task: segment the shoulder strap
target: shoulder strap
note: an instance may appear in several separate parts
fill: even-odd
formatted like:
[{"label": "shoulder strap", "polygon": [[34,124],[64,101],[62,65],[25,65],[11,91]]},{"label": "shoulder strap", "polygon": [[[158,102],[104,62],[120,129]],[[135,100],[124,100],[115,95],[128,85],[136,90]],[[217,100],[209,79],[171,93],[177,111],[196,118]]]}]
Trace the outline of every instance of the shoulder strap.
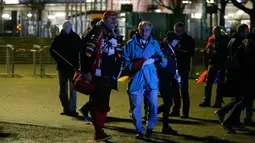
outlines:
[{"label": "shoulder strap", "polygon": [[235,56],[236,58],[236,56],[239,52],[242,46],[244,46],[244,43],[240,44],[242,45],[239,45],[233,56],[231,58],[232,60]]},{"label": "shoulder strap", "polygon": [[228,44],[227,49],[229,49],[229,56],[232,57],[233,53],[232,54],[233,50],[232,52],[232,46],[233,44],[236,40],[236,38],[232,38]]}]

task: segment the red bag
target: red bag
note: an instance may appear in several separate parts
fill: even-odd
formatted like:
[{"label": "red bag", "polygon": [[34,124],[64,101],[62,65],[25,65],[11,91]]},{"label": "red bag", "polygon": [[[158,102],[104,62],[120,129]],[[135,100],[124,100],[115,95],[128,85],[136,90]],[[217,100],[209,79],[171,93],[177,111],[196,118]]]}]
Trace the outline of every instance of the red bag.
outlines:
[{"label": "red bag", "polygon": [[90,95],[93,91],[95,87],[95,84],[94,83],[89,81],[85,79],[83,75],[78,71],[75,71],[74,76],[72,80],[73,89],[77,91],[78,92],[82,93],[86,95]]}]

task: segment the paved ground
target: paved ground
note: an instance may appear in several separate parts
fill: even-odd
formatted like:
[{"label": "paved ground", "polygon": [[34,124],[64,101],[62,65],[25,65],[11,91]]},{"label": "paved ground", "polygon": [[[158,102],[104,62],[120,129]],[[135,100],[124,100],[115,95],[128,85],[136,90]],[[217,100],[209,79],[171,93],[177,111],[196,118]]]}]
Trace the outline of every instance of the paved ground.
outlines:
[{"label": "paved ground", "polygon": [[[55,76],[51,77],[40,78],[37,76],[32,76],[32,65],[18,65],[15,72],[19,74],[16,78],[2,77],[0,79],[0,121],[2,121],[0,128],[3,127],[4,132],[17,133],[19,137],[16,139],[20,142],[27,142],[32,141],[43,142],[93,142],[92,133],[93,129],[91,125],[85,124],[81,118],[73,118],[60,115],[61,107],[58,96],[58,81]],[[229,142],[239,142],[252,143],[255,138],[255,132],[244,132],[238,131],[236,135],[228,134],[218,123],[214,114],[215,109],[211,108],[201,108],[197,106],[202,100],[203,88],[203,84],[195,84],[194,80],[190,80],[191,111],[190,114],[191,119],[170,118],[169,122],[174,129],[178,130],[180,135],[176,136],[168,136],[160,134],[162,123],[160,121],[155,128],[155,133],[152,140],[140,141],[143,142]],[[129,117],[128,108],[129,110],[129,105],[128,98],[125,92],[126,87],[126,83],[120,83],[120,92],[113,91],[111,98],[111,110],[106,125],[106,131],[109,133],[115,135],[111,142],[139,142],[134,139],[132,120]],[[78,94],[78,107],[81,107],[88,99],[88,97],[80,94]],[[26,134],[28,127],[14,124],[5,124],[5,122],[19,123],[33,125],[40,125],[28,128],[30,132]],[[44,138],[44,141],[40,140],[34,140],[34,138],[30,138],[30,136],[36,137],[41,134],[45,134],[38,138]],[[56,73],[53,67],[48,67],[49,72]],[[159,104],[163,102],[161,98],[159,100]],[[3,140],[4,142],[8,142],[8,138]],[[159,120],[161,119],[162,115],[159,115]],[[66,134],[66,132],[71,132],[73,133]],[[49,133],[43,133],[47,130]],[[36,132],[37,136],[32,133]],[[77,138],[73,139],[76,134]],[[228,102],[228,98],[224,101]],[[10,130],[13,128],[18,130]],[[251,130],[255,130],[255,128],[251,128]],[[67,130],[63,128],[69,128]]]}]

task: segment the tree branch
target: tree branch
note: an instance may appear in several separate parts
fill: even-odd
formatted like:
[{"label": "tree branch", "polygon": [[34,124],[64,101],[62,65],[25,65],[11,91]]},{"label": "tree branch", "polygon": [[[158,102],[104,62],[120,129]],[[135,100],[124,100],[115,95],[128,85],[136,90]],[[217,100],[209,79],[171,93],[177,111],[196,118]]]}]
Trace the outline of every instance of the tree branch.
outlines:
[{"label": "tree branch", "polygon": [[166,8],[172,11],[173,13],[174,11],[174,9],[169,6],[171,5],[168,6],[164,4],[162,0],[154,0],[157,4]]},{"label": "tree branch", "polygon": [[242,4],[238,2],[236,1],[238,0],[231,0],[231,1],[235,7],[236,7],[244,11],[245,13],[250,14],[252,13],[252,10],[246,7]]}]

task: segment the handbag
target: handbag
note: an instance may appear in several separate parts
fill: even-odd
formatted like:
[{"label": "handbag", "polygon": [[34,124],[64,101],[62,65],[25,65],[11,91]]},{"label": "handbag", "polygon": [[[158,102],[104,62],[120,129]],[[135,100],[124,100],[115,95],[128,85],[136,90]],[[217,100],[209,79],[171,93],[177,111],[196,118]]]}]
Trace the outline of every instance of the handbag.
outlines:
[{"label": "handbag", "polygon": [[79,71],[75,71],[72,81],[72,86],[73,86],[72,88],[78,92],[83,93],[81,94],[89,95],[94,91],[95,87],[95,83],[92,77],[92,81],[88,81],[87,78],[86,80],[83,73]]}]

